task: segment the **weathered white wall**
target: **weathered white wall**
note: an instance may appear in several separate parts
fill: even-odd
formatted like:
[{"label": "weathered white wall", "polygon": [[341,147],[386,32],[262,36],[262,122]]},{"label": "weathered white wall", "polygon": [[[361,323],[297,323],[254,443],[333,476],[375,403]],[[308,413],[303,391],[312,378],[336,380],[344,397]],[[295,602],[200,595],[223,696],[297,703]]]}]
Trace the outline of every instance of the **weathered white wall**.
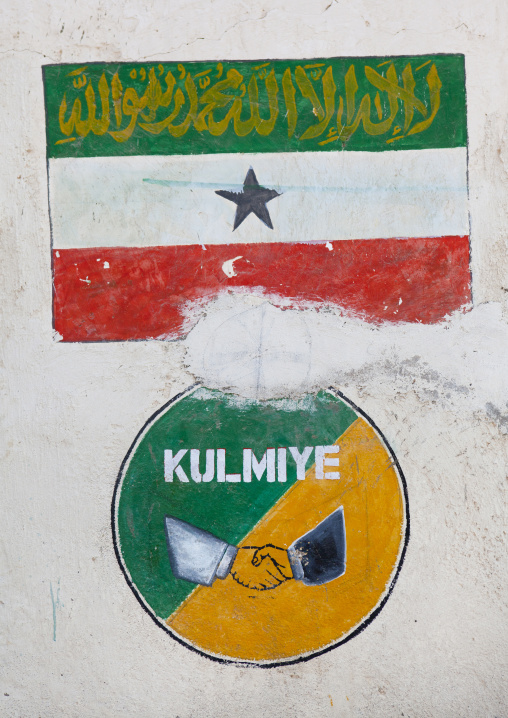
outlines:
[{"label": "weathered white wall", "polygon": [[[507,350],[508,230],[507,62],[508,5],[503,0],[393,1],[276,0],[272,3],[217,1],[38,2],[3,0],[0,55],[2,157],[0,171],[2,258],[0,269],[4,340],[2,350],[5,393],[1,470],[2,642],[0,696],[2,716],[126,716],[181,718],[236,716],[364,716],[499,717],[508,715],[506,579],[506,486],[508,410]],[[41,63],[168,59],[176,60],[423,53],[460,52],[466,55],[470,157],[470,197],[475,310],[440,327],[373,328],[329,314],[282,312],[249,297],[223,299],[210,307],[186,341],[66,345],[53,340],[51,325],[51,284]],[[118,568],[110,536],[110,502],[118,467],[139,427],[154,410],[197,377],[209,384],[261,396],[292,393],[334,382],[378,423],[394,448],[408,480],[412,532],[407,557],[395,590],[379,617],[356,639],[308,663],[267,670],[220,666],[176,644],[140,609]],[[207,363],[199,353],[216,325],[227,338],[238,311],[253,310],[253,324],[268,322],[262,352],[246,354],[239,373],[237,364],[219,367],[213,360],[213,341]],[[280,342],[296,347],[302,337],[308,350],[280,356]]]}]

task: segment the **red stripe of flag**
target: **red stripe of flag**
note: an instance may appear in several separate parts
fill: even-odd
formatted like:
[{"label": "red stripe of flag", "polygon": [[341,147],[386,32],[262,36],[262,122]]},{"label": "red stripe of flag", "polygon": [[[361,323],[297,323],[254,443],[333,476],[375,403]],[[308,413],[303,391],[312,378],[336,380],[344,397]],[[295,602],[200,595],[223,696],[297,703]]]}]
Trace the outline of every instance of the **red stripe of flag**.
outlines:
[{"label": "red stripe of flag", "polygon": [[[325,244],[285,243],[211,245],[204,248],[199,245],[137,248],[54,249],[54,325],[65,341],[93,341],[143,339],[180,336],[189,328],[185,318],[189,302],[202,299],[209,300],[223,291],[240,288],[265,292],[276,305],[278,297],[293,304],[312,302],[327,305],[336,305],[370,322],[412,322],[435,323],[471,301],[468,236],[453,236],[437,238],[362,240],[346,240],[334,242],[332,251]],[[234,263],[235,276],[228,278],[222,268],[223,262],[241,255]]]}]

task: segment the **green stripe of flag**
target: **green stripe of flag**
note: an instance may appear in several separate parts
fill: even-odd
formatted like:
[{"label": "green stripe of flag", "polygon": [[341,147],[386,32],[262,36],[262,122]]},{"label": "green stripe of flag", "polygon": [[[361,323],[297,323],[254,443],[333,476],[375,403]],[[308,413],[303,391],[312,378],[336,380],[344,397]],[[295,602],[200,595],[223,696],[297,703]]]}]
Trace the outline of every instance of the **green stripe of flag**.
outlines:
[{"label": "green stripe of flag", "polygon": [[467,140],[464,55],[443,54],[422,56],[345,58],[297,60],[160,63],[103,63],[46,65],[43,69],[47,122],[47,153],[50,158],[103,156],[356,150],[371,151],[462,147]]},{"label": "green stripe of flag", "polygon": [[[123,559],[136,586],[157,615],[166,619],[196,587],[192,583],[174,578],[170,569],[164,530],[164,516],[169,514],[210,532],[235,546],[250,532],[296,480],[296,468],[293,461],[287,461],[287,482],[281,483],[253,478],[252,483],[218,483],[215,479],[209,483],[182,483],[176,478],[172,484],[164,481],[164,450],[201,449],[201,472],[205,470],[205,449],[226,449],[227,473],[243,473],[243,448],[251,448],[259,460],[268,447],[297,446],[301,452],[305,446],[333,444],[357,418],[355,412],[341,400],[324,391],[289,404],[290,400],[263,402],[243,400],[217,392],[200,389],[172,406],[149,429],[137,447],[125,472],[118,508],[118,532]],[[180,465],[190,477],[190,461],[188,451]]]}]

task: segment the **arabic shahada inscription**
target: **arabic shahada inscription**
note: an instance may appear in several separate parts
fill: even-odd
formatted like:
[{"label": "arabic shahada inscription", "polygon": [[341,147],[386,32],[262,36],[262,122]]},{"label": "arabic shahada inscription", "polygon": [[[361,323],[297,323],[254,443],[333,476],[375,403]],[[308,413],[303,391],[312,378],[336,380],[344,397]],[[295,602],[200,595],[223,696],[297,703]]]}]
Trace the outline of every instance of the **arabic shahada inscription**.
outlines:
[{"label": "arabic shahada inscription", "polygon": [[98,341],[179,337],[196,321],[191,308],[226,291],[255,291],[282,306],[338,306],[369,321],[435,322],[471,301],[467,196],[467,143],[464,59],[460,54],[412,57],[342,58],[290,61],[128,64],[48,65],[44,69],[54,292],[54,327],[64,341]]}]

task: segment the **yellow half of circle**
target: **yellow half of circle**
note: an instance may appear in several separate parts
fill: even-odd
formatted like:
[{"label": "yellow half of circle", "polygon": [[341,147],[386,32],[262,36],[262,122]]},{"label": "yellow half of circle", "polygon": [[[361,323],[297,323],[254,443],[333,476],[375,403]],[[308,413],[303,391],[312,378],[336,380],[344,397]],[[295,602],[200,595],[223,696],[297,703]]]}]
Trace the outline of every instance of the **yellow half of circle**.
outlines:
[{"label": "yellow half of circle", "polygon": [[230,575],[224,580],[216,580],[211,587],[199,586],[165,622],[172,630],[204,652],[225,658],[258,662],[284,660],[319,650],[342,639],[365,619],[379,603],[391,580],[400,555],[405,523],[405,508],[401,485],[391,458],[372,427],[359,417],[336,442],[340,449],[340,480],[316,480],[313,466],[307,473],[305,480],[296,482],[245,538],[239,546],[262,546],[268,543],[284,548],[316,526],[339,506],[343,506],[346,527],[347,565],[344,576],[321,586],[308,586],[292,578],[274,590],[258,591],[240,586]]}]

